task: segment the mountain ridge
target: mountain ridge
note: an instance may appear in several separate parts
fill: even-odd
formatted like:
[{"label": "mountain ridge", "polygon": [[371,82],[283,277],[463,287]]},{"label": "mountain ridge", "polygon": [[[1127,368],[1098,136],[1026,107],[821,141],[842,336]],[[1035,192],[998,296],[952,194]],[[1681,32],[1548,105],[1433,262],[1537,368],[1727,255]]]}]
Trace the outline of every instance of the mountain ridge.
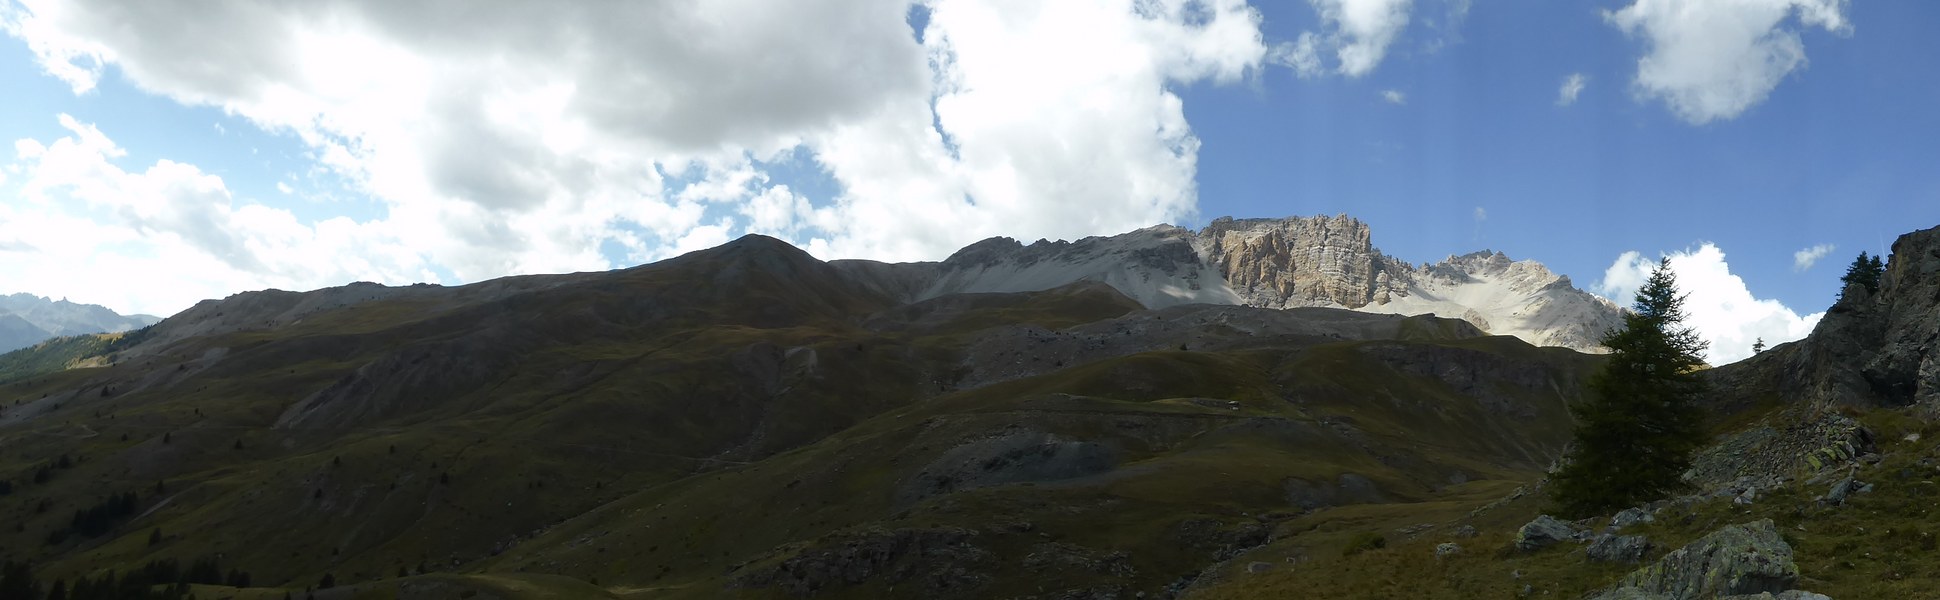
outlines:
[{"label": "mountain ridge", "polygon": [[143,314],[122,315],[100,305],[75,303],[65,299],[58,300],[26,293],[0,294],[0,353],[28,347],[54,338],[99,333],[120,333],[151,325],[163,319]]},{"label": "mountain ridge", "polygon": [[993,237],[966,246],[940,262],[889,263],[861,260],[832,260],[832,264],[869,286],[909,303],[952,293],[1038,291],[1081,280],[1102,281],[1151,309],[1189,303],[1230,304],[1267,308],[1338,307],[1367,312],[1434,315],[1463,319],[1492,334],[1513,335],[1531,343],[1599,354],[1601,334],[1621,322],[1621,310],[1612,302],[1576,288],[1571,280],[1532,260],[1515,261],[1500,252],[1474,252],[1419,266],[1385,255],[1372,244],[1371,227],[1357,219],[1342,215],[1269,219],[1218,218],[1199,231],[1163,224],[1112,236],[1092,236],[1073,241],[1040,240],[1027,245],[1008,237]]}]

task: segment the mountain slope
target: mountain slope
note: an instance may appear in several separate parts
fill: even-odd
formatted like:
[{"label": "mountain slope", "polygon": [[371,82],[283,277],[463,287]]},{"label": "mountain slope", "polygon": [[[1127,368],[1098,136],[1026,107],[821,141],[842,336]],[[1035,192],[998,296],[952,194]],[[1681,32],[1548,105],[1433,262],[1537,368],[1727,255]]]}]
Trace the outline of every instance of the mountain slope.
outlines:
[{"label": "mountain slope", "polygon": [[[889,294],[881,276],[819,261],[779,241],[756,237],[625,271],[506,278],[462,287],[356,285],[311,292],[252,292],[202,304],[109,348],[97,368],[63,370],[0,385],[0,478],[17,484],[0,502],[18,535],[0,537],[0,555],[34,560],[51,579],[216,555],[261,585],[300,589],[325,576],[352,586],[471,585],[497,590],[506,578],[552,573],[620,595],[767,596],[813,590],[837,596],[924,595],[955,597],[1113,589],[1159,594],[1241,549],[1285,533],[1295,518],[1350,507],[1484,501],[1528,479],[1555,458],[1567,433],[1567,407],[1596,358],[1482,334],[1465,321],[1311,308],[1280,310],[1197,303],[1150,310],[1112,285],[1083,281],[1042,291],[943,294],[913,302]],[[133,494],[135,512],[83,529],[73,516],[106,494]]]}]

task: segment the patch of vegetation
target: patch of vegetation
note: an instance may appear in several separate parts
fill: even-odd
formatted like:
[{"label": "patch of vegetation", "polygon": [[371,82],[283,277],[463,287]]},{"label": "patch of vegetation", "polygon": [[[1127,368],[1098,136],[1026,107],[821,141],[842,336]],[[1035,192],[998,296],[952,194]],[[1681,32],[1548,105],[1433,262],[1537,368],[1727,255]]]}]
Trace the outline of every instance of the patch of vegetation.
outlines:
[{"label": "patch of vegetation", "polygon": [[102,355],[111,352],[110,347],[117,341],[128,337],[121,334],[90,334],[56,338],[31,346],[0,355],[0,384],[15,382],[66,369],[85,358]]}]

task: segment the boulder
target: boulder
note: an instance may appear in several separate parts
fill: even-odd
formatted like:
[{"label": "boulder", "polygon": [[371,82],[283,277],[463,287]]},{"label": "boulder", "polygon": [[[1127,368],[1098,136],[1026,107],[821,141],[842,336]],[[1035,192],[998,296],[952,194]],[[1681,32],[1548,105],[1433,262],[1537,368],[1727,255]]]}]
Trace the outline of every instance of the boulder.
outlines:
[{"label": "boulder", "polygon": [[1453,535],[1459,538],[1472,538],[1476,537],[1480,534],[1477,529],[1471,525],[1464,524],[1458,527],[1453,531]]},{"label": "boulder", "polygon": [[1871,484],[1858,481],[1848,476],[1836,482],[1833,486],[1821,499],[1822,503],[1833,506],[1843,504],[1851,494],[1870,492],[1872,488]]},{"label": "boulder", "polygon": [[1611,528],[1619,529],[1643,523],[1654,522],[1654,517],[1651,512],[1641,507],[1633,507],[1619,512],[1612,519],[1610,524]]},{"label": "boulder", "polygon": [[1600,600],[1640,600],[1713,598],[1736,595],[1756,596],[1761,593],[1771,593],[1776,597],[1789,591],[1798,578],[1798,571],[1792,557],[1792,550],[1782,539],[1770,519],[1726,526],[1666,555],[1656,563],[1639,569],[1626,576],[1611,589],[1596,597]]},{"label": "boulder", "polygon": [[1575,539],[1579,533],[1569,524],[1545,514],[1519,528],[1514,540],[1514,545],[1517,550],[1525,552],[1533,552],[1556,544],[1563,541]]},{"label": "boulder", "polygon": [[1460,553],[1462,549],[1458,544],[1450,542],[1446,542],[1437,545],[1435,549],[1435,556],[1438,558],[1444,558],[1448,556]]},{"label": "boulder", "polygon": [[1622,536],[1605,533],[1596,537],[1586,549],[1586,554],[1589,560],[1597,562],[1619,562],[1636,563],[1641,561],[1651,546],[1647,538],[1640,535],[1628,535]]}]

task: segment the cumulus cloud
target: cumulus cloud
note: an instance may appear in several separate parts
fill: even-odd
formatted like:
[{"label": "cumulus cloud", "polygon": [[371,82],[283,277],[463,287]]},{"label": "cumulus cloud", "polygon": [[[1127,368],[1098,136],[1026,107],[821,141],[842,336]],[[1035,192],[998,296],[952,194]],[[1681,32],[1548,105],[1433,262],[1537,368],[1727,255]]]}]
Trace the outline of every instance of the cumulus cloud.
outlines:
[{"label": "cumulus cloud", "polygon": [[1814,246],[1800,250],[1794,253],[1794,271],[1803,271],[1811,268],[1822,258],[1837,248],[1832,244],[1819,244]]},{"label": "cumulus cloud", "polygon": [[[1844,12],[1849,0],[1740,0],[1729,2],[1702,0],[1637,0],[1631,5],[1604,13],[1605,20],[1626,34],[1644,40],[1645,54],[1639,59],[1634,88],[1640,96],[1664,101],[1677,116],[1694,125],[1734,118],[1765,99],[1785,77],[1808,62],[1798,29],[1817,27],[1843,36],[1852,30]],[[1796,15],[1799,28],[1784,25]]]},{"label": "cumulus cloud", "polygon": [[[1769,345],[1798,340],[1808,335],[1825,313],[1819,312],[1802,316],[1776,300],[1755,298],[1741,278],[1731,273],[1723,252],[1713,244],[1704,243],[1698,249],[1667,253],[1679,290],[1687,294],[1685,305],[1687,323],[1710,345],[1705,357],[1711,365],[1724,365],[1752,355],[1751,345],[1761,338]],[[1597,292],[1627,307],[1658,262],[1631,250],[1618,256],[1595,287]]]},{"label": "cumulus cloud", "polygon": [[1404,93],[1396,90],[1385,90],[1381,92],[1381,97],[1388,103],[1396,105],[1404,105],[1406,102],[1406,97]]},{"label": "cumulus cloud", "polygon": [[1575,103],[1579,95],[1587,85],[1587,77],[1581,73],[1573,73],[1565,77],[1559,89],[1556,104],[1560,106],[1569,106]]},{"label": "cumulus cloud", "polygon": [[[1321,19],[1322,31],[1305,32],[1294,41],[1276,47],[1272,57],[1275,61],[1291,68],[1302,77],[1311,77],[1333,72],[1349,77],[1360,77],[1372,72],[1386,56],[1390,47],[1408,24],[1412,0],[1308,0]],[[1468,2],[1458,2],[1459,11],[1451,11],[1451,22],[1466,15]],[[1326,66],[1329,58],[1334,66],[1330,69]]]},{"label": "cumulus cloud", "polygon": [[[291,3],[226,3],[23,0],[0,15],[6,33],[25,42],[46,72],[85,94],[111,73],[180,103],[215,107],[308,145],[314,160],[384,205],[382,218],[356,226],[409,233],[407,253],[467,281],[509,274],[608,268],[601,246],[625,248],[630,261],[652,260],[751,231],[781,234],[825,257],[932,259],[988,235],[1065,238],[1124,230],[1193,215],[1198,144],[1174,88],[1187,82],[1241,82],[1267,60],[1257,12],[1241,0],[1094,0],[1047,3],[935,0],[919,5],[929,14],[922,31],[911,31],[906,0],[719,1],[573,4],[526,2],[404,3],[356,0]],[[1360,11],[1338,8],[1343,58],[1370,68],[1388,39]],[[836,184],[833,197],[811,197],[775,177],[777,162],[797,155]],[[280,268],[257,256],[263,274]]]},{"label": "cumulus cloud", "polygon": [[422,256],[408,246],[410,232],[382,223],[358,223],[341,218],[303,225],[288,211],[236,200],[223,180],[194,166],[163,159],[141,170],[127,170],[116,164],[127,152],[92,125],[61,114],[59,121],[68,134],[50,142],[22,139],[14,143],[22,176],[19,202],[0,203],[0,239],[5,250],[33,254],[32,258],[0,261],[0,279],[11,287],[57,297],[84,298],[122,311],[167,315],[204,298],[221,297],[237,291],[262,288],[307,289],[329,282],[372,280],[400,283],[434,278]]}]

